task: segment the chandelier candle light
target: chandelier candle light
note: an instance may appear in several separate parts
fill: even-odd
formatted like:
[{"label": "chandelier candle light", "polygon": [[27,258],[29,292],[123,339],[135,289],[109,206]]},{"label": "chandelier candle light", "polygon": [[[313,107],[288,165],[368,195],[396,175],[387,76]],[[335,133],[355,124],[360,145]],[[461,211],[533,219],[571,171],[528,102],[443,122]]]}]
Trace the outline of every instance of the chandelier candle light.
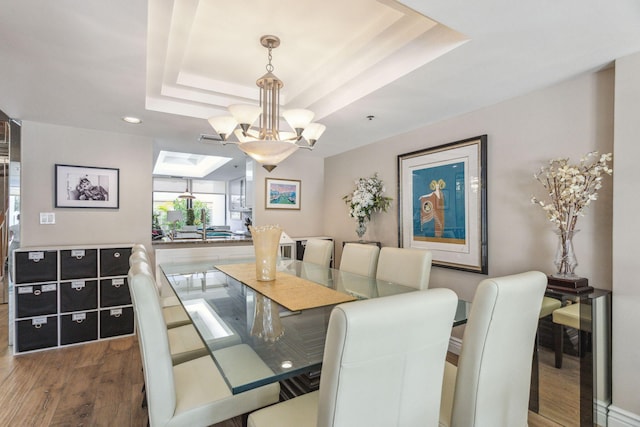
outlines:
[{"label": "chandelier candle light", "polygon": [[[219,116],[211,117],[208,121],[224,143],[228,142],[237,144],[238,148],[254,159],[270,172],[280,163],[300,148],[312,149],[326,128],[323,124],[312,123],[314,115],[313,111],[302,109],[291,109],[283,111],[282,115],[294,132],[280,131],[279,126],[280,90],[285,84],[273,74],[272,55],[272,50],[280,45],[280,39],[272,35],[261,36],[260,42],[268,51],[268,63],[266,67],[267,73],[255,81],[260,90],[260,106],[243,104],[236,104],[228,106],[229,116]],[[252,126],[261,115],[259,129]],[[203,134],[200,139],[217,139]],[[232,134],[238,141],[233,141],[228,139]]]},{"label": "chandelier candle light", "polygon": [[371,215],[375,212],[386,211],[390,205],[392,198],[383,196],[385,189],[383,182],[378,177],[376,172],[371,178],[361,178],[355,181],[356,189],[351,193],[342,198],[349,207],[349,216],[357,220],[356,232],[360,240],[364,236],[367,226],[367,222],[371,219]]},{"label": "chandelier candle light", "polygon": [[548,166],[542,167],[534,176],[545,188],[550,199],[548,203],[535,197],[531,199],[532,203],[541,206],[550,222],[556,226],[556,233],[559,239],[558,249],[554,262],[557,269],[555,273],[548,278],[550,287],[566,288],[577,293],[590,290],[587,279],[579,277],[573,272],[578,264],[573,247],[573,238],[578,231],[575,227],[579,216],[584,216],[584,211],[592,201],[597,200],[597,194],[602,186],[603,174],[611,175],[613,171],[606,163],[612,161],[612,153],[600,155],[596,152],[591,152],[581,159],[579,165],[569,164],[569,159],[563,158],[551,160]]}]

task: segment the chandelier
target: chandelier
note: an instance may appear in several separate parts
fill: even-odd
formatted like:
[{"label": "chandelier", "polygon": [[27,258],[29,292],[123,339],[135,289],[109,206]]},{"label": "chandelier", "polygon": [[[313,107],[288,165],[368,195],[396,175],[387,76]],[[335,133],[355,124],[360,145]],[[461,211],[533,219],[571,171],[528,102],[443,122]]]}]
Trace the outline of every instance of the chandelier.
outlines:
[{"label": "chandelier", "polygon": [[[313,111],[302,109],[291,109],[283,111],[282,115],[293,131],[283,131],[279,130],[280,108],[279,96],[281,88],[285,85],[273,74],[272,55],[272,50],[280,45],[280,39],[272,35],[265,35],[260,38],[261,45],[268,49],[268,63],[266,67],[267,73],[255,81],[260,90],[260,105],[236,104],[228,106],[229,116],[219,116],[211,117],[208,121],[219,136],[219,139],[202,134],[201,139],[213,139],[228,143],[237,144],[238,148],[262,165],[269,173],[280,163],[300,148],[312,149],[326,127],[318,123],[312,123],[314,115]],[[259,127],[254,125],[260,116]]]}]

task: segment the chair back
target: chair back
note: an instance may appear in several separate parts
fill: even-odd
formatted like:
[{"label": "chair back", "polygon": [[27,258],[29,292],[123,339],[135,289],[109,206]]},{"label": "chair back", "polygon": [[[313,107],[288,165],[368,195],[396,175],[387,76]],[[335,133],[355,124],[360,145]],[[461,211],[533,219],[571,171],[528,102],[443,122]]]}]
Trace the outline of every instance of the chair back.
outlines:
[{"label": "chair back", "polygon": [[317,427],[386,426],[413,427],[419,425],[437,425],[438,421],[442,381],[447,348],[458,299],[452,290],[442,288],[421,292],[414,292],[338,305],[332,310],[327,333],[320,384]]},{"label": "chair back", "polygon": [[134,267],[129,273],[128,277],[137,324],[143,367],[150,425],[165,425],[173,417],[176,406],[175,388],[172,363],[166,327],[164,322],[155,284],[152,276],[143,272],[136,272]]},{"label": "chair back", "polygon": [[153,272],[149,263],[145,260],[138,257],[134,257],[134,253],[130,258],[130,271],[133,270],[136,274],[141,273],[150,274],[153,278]]},{"label": "chair back", "polygon": [[309,239],[306,244],[303,257],[303,261],[320,265],[328,268],[330,264],[333,246],[333,241],[321,239]]},{"label": "chair back", "polygon": [[141,251],[142,252],[146,253],[146,248],[143,244],[137,243],[132,246],[132,253],[139,252]]},{"label": "chair back", "polygon": [[380,250],[376,275],[376,279],[392,282],[422,290],[427,289],[429,284],[430,273],[432,260],[432,253],[427,250],[408,248],[399,248],[385,247]]},{"label": "chair back", "polygon": [[380,250],[377,245],[360,244],[352,243],[346,243],[343,248],[340,265],[340,270],[371,277],[375,277],[378,262],[378,258]]},{"label": "chair back", "polygon": [[451,419],[451,426],[492,426],[527,427],[528,406],[533,350],[540,309],[547,282],[547,276],[540,272],[532,271],[514,275],[483,280],[478,286],[463,337],[457,372]]},{"label": "chair back", "polygon": [[143,251],[136,251],[131,254],[129,258],[129,264],[132,265],[135,263],[143,262],[150,263],[147,253]]}]

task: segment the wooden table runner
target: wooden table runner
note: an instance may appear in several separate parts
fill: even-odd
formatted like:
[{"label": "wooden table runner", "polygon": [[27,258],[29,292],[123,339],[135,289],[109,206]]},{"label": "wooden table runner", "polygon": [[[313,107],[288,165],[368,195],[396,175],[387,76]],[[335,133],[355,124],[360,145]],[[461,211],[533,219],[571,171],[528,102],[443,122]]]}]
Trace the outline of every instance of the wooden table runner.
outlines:
[{"label": "wooden table runner", "polygon": [[275,281],[257,281],[256,276],[255,264],[249,263],[247,264],[238,264],[216,265],[216,268],[235,279],[239,281],[291,311],[296,311],[352,301],[356,298],[302,278],[287,273],[277,272]]}]

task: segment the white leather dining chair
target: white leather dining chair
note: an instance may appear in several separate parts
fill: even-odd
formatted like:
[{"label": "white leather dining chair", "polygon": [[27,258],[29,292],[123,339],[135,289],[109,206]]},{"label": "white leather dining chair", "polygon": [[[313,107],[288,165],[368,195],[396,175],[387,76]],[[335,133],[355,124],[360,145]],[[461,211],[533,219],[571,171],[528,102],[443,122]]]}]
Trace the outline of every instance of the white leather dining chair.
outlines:
[{"label": "white leather dining chair", "polygon": [[[160,297],[160,290],[158,287],[156,281],[156,288],[158,291],[158,297],[163,308],[163,319],[168,328],[172,328],[190,324],[191,322],[190,318],[179,302],[178,298],[173,291],[166,297]],[[140,251],[132,254],[129,259],[130,268],[140,268],[153,277],[153,272],[147,257],[145,253]]]},{"label": "white leather dining chair", "polygon": [[303,258],[303,262],[308,262],[320,265],[328,268],[330,265],[333,248],[333,240],[315,239],[309,239],[306,243]]},{"label": "white leather dining chair", "polygon": [[408,248],[400,248],[384,247],[380,251],[377,268],[376,277],[377,279],[396,283],[422,290],[427,289],[429,284],[430,273],[432,260],[432,253],[427,250]]},{"label": "white leather dining chair", "polygon": [[452,290],[442,288],[419,292],[414,292],[338,305],[332,311],[327,332],[319,390],[251,413],[248,419],[248,427],[352,427],[356,426],[379,427],[399,427],[432,426],[437,424],[440,400],[440,380],[443,376],[444,363],[458,298]]},{"label": "white leather dining chair", "polygon": [[380,250],[377,245],[373,245],[352,243],[348,243],[344,245],[342,252],[340,266],[340,270],[365,276],[375,277],[378,262],[378,258]]},{"label": "white leather dining chair", "polygon": [[[135,312],[138,328],[145,383],[150,426],[169,426],[202,427],[221,422],[276,402],[279,398],[279,385],[275,383],[234,395],[230,391],[211,356],[205,356],[172,366],[166,327],[163,325],[160,306],[157,302],[155,286],[147,274],[130,274],[132,292],[135,296]],[[244,344],[223,349],[226,352],[237,352],[236,359],[245,361],[243,375],[258,378],[273,375],[269,369],[249,347]]]},{"label": "white leather dining chair", "polygon": [[535,271],[484,280],[478,286],[463,337],[461,351],[457,367],[446,362],[440,416],[440,426],[464,427],[481,426],[504,427],[527,427],[528,409],[533,351],[541,304],[547,283],[546,274]]},{"label": "white leather dining chair", "polygon": [[[172,361],[174,365],[200,357],[208,355],[209,351],[205,346],[200,336],[192,324],[189,324],[167,329],[167,333]],[[140,281],[133,280],[133,276],[138,275],[146,275],[155,287],[155,282],[147,267],[142,263],[135,263],[130,268],[128,276],[130,286],[132,301],[135,309],[137,303],[136,294],[131,287],[138,285]],[[159,304],[156,297],[156,301],[148,301],[149,304],[154,303]]]},{"label": "white leather dining chair", "polygon": [[143,244],[137,243],[132,245],[132,253],[141,252],[147,253],[146,252],[146,248]]},{"label": "white leather dining chair", "polygon": [[137,262],[145,262],[150,263],[149,258],[146,252],[147,251],[139,250],[134,252],[130,255],[129,260],[130,265]]}]

